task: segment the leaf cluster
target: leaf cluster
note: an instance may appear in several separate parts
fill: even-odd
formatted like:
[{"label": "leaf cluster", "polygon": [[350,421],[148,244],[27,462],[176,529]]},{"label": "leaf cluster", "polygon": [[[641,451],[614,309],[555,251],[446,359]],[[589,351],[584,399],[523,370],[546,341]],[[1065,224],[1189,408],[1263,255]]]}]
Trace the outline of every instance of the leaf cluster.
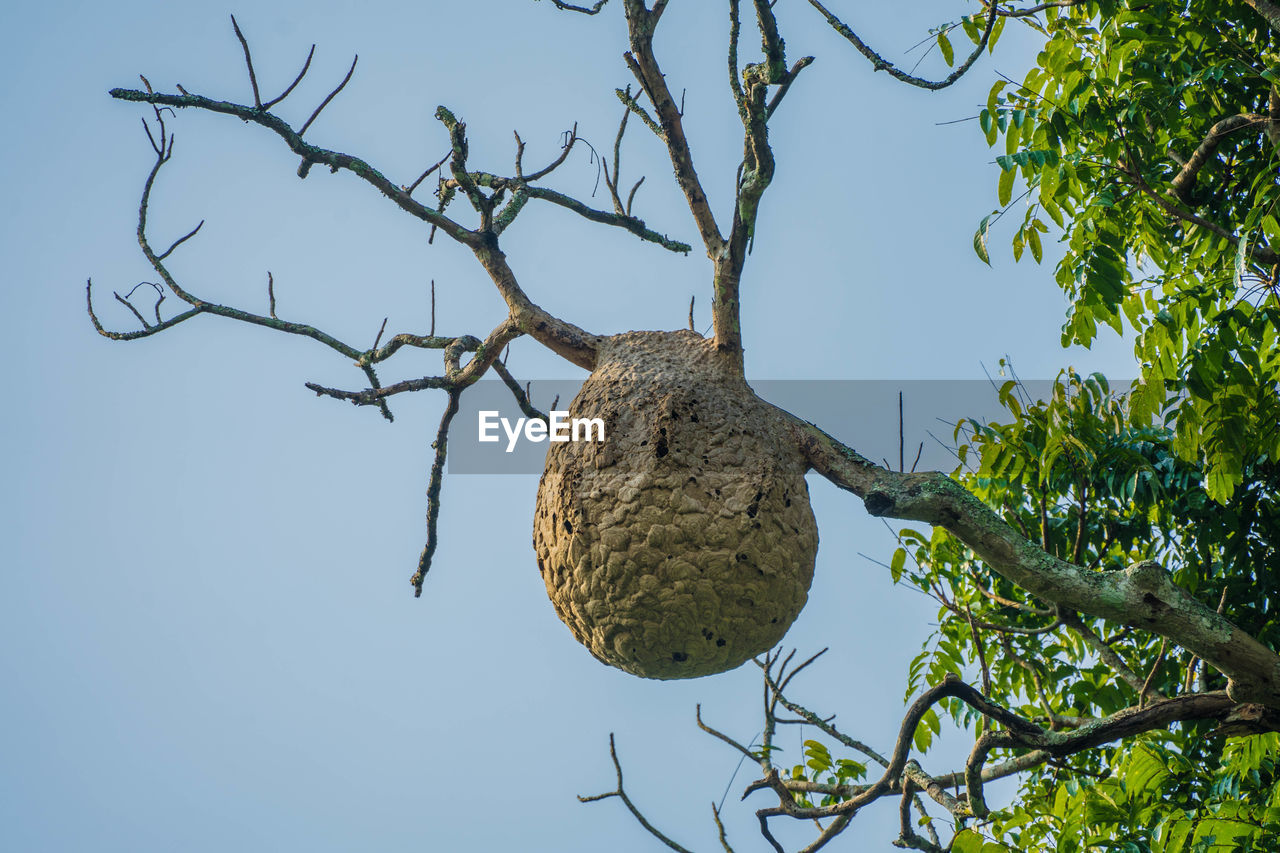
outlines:
[{"label": "leaf cluster", "polygon": [[1059,235],[1063,252],[1054,276],[1071,303],[1061,343],[1091,345],[1100,325],[1134,333],[1141,383],[1130,410],[1136,424],[1163,417],[1177,426],[1173,448],[1181,459],[1204,463],[1209,496],[1223,502],[1246,481],[1245,460],[1254,456],[1280,457],[1280,290],[1280,186],[1276,146],[1280,141],[1280,38],[1263,17],[1241,3],[1197,0],[1190,2],[1090,2],[1043,10],[1044,18],[1023,17],[1044,39],[1036,64],[1020,81],[1001,79],[994,84],[978,120],[989,144],[1005,149],[997,158],[999,209],[981,221],[975,240],[977,253],[987,262],[990,227],[1025,199],[1020,223],[1011,239],[1018,259],[1027,248],[1038,264],[1045,257],[1044,235]]}]

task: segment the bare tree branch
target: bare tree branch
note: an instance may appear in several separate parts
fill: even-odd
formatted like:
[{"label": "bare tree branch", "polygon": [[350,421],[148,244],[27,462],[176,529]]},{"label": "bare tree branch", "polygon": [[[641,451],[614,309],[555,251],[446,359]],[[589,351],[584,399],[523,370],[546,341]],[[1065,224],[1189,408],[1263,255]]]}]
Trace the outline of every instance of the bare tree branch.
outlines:
[{"label": "bare tree branch", "polygon": [[522,388],[505,366],[501,360],[496,360],[492,367],[511,392],[521,410],[527,417],[545,422],[549,420],[547,414],[541,411],[534,406],[526,390]]},{"label": "bare tree branch", "polygon": [[822,14],[832,28],[847,40],[861,53],[871,61],[876,71],[884,70],[896,79],[914,86],[934,91],[948,87],[961,78],[973,65],[986,47],[999,14],[997,4],[990,4],[986,25],[973,52],[945,78],[939,81],[930,81],[902,71],[871,48],[850,28],[828,10],[817,0],[809,0],[810,4]]},{"label": "bare tree branch", "polygon": [[608,0],[598,0],[590,7],[579,6],[560,0],[550,0],[557,9],[591,15],[595,15],[607,4]]},{"label": "bare tree branch", "polygon": [[[117,89],[111,91],[112,96],[122,100],[148,103],[154,106],[191,107],[235,116],[273,130],[304,161],[299,173],[304,175],[311,164],[321,163],[335,170],[346,169],[371,184],[407,212],[427,222],[472,249],[491,276],[521,329],[574,363],[589,368],[594,362],[596,337],[549,314],[530,300],[520,287],[496,244],[496,232],[487,230],[473,231],[413,199],[407,188],[398,186],[366,162],[350,155],[313,146],[301,139],[301,131],[294,131],[286,122],[262,109],[189,94],[169,95],[154,93],[148,85],[148,91]],[[454,158],[460,162],[461,181],[465,183],[469,174],[465,168],[465,126],[454,120],[449,130],[455,143]],[[478,197],[485,225],[492,224],[491,208],[485,210],[486,200]],[[638,229],[641,234],[651,234],[638,221],[621,223],[630,230]],[[325,100],[326,105],[350,78],[350,71],[343,83]],[[443,111],[441,118],[453,118],[447,111]]]},{"label": "bare tree branch", "polygon": [[288,97],[305,76],[308,71],[317,46],[313,43],[310,48],[309,52],[300,71],[293,81],[288,85],[280,95],[263,104],[262,109],[267,110],[280,103]]},{"label": "bare tree branch", "polygon": [[434,451],[434,459],[430,473],[427,494],[427,531],[426,542],[419,559],[418,567],[410,581],[414,588],[414,596],[420,598],[425,577],[430,568],[438,543],[438,521],[443,474],[447,451],[448,432],[453,418],[457,414],[462,388],[456,387],[449,391],[447,405],[441,419],[436,438],[432,445]]},{"label": "bare tree branch", "polygon": [[[1003,17],[1018,18],[1031,16],[1051,8],[1066,8],[1083,4],[1086,0],[1051,0],[1051,2],[1043,2],[1032,6],[1019,9],[1013,8],[999,8],[997,3],[996,14]],[[987,0],[983,0],[983,6],[990,8],[993,4]]]},{"label": "bare tree branch", "polygon": [[899,810],[900,834],[894,846],[920,850],[926,853],[943,853],[942,848],[937,844],[921,836],[914,831],[911,815],[912,795],[915,789],[915,781],[908,775],[903,783],[903,792],[900,799]]},{"label": "bare tree branch", "polygon": [[792,424],[798,441],[811,466],[834,484],[863,498],[867,511],[877,516],[921,521],[943,527],[967,545],[995,571],[1040,598],[1122,624],[1150,630],[1203,657],[1230,678],[1229,693],[1237,701],[1280,706],[1280,656],[1173,583],[1165,570],[1152,562],[1139,563],[1122,572],[1093,572],[1052,556],[1016,531],[960,484],[940,473],[904,474],[881,468],[812,425],[783,412]]},{"label": "bare tree branch", "polygon": [[316,119],[327,105],[337,96],[351,79],[358,61],[358,55],[356,55],[347,73],[337,87],[331,91],[314,111],[298,131],[298,136],[302,137],[306,131]]},{"label": "bare tree branch", "polygon": [[721,252],[724,242],[694,167],[692,155],[683,129],[681,112],[675,103],[653,52],[653,34],[665,6],[664,2],[657,2],[651,11],[642,0],[623,0],[631,49],[624,58],[656,112],[676,175],[677,182],[685,196],[709,256],[714,258]]},{"label": "bare tree branch", "polygon": [[248,44],[233,15],[231,15],[231,20],[235,34],[243,50],[246,64],[254,98],[254,104],[256,108],[261,109],[263,105],[262,104]]},{"label": "bare tree branch", "polygon": [[643,220],[628,214],[609,213],[588,206],[577,200],[556,191],[541,187],[527,187],[526,191],[530,197],[550,202],[573,212],[591,221],[621,228],[637,236],[642,240],[656,244],[671,251],[687,255],[692,249],[690,245],[681,241],[674,240],[647,227]]},{"label": "bare tree branch", "polygon": [[248,106],[215,100],[197,95],[170,95],[117,88],[110,91],[111,96],[121,100],[182,108],[193,108],[230,115],[267,128],[282,138],[293,152],[302,157],[305,162],[326,165],[335,170],[343,169],[351,172],[372,185],[408,213],[438,227],[447,234],[465,245],[471,245],[478,239],[475,234],[454,221],[419,203],[366,162],[356,157],[311,145],[303,141],[300,134],[275,115]]},{"label": "bare tree branch", "polygon": [[1215,123],[1200,144],[1186,161],[1176,176],[1171,180],[1170,185],[1174,193],[1185,201],[1190,192],[1199,171],[1208,161],[1224,138],[1236,131],[1252,127],[1267,127],[1273,119],[1266,115],[1248,113],[1225,118]]},{"label": "bare tree branch", "polygon": [[578,797],[579,801],[584,803],[595,802],[615,797],[620,799],[644,829],[670,849],[682,853],[691,853],[687,849],[668,837],[650,823],[638,809],[625,791],[623,780],[623,772],[616,751],[614,735],[610,733],[610,755],[616,771],[617,787],[612,791],[596,795]]},{"label": "bare tree branch", "polygon": [[280,320],[277,316],[273,274],[268,273],[269,316],[264,316],[200,299],[182,287],[164,264],[165,259],[200,230],[200,225],[177,240],[163,253],[155,254],[146,235],[150,196],[160,169],[172,157],[173,141],[157,106],[158,137],[147,132],[153,148],[157,153],[156,161],[145,183],[139,207],[137,237],[144,254],[170,291],[193,307],[167,320],[161,318],[160,304],[164,299],[164,287],[150,282],[159,296],[154,309],[157,322],[150,324],[129,300],[116,294],[116,298],[132,312],[144,328],[137,332],[113,332],[104,328],[93,309],[91,280],[86,287],[87,308],[92,323],[99,333],[114,340],[133,340],[153,335],[199,314],[211,314],[314,339],[353,360],[366,375],[371,387],[363,392],[344,392],[309,383],[308,387],[320,395],[350,400],[358,405],[376,405],[386,420],[394,420],[385,400],[394,394],[431,388],[465,387],[479,378],[495,356],[494,352],[520,333],[510,320],[501,325],[486,344],[491,348],[488,352],[478,340],[472,348],[477,350],[477,357],[456,375],[443,378],[427,377],[387,387],[381,385],[373,365],[388,358],[405,345],[423,348],[447,349],[460,339],[398,334],[379,350],[377,340],[371,350],[361,351],[310,325]]}]

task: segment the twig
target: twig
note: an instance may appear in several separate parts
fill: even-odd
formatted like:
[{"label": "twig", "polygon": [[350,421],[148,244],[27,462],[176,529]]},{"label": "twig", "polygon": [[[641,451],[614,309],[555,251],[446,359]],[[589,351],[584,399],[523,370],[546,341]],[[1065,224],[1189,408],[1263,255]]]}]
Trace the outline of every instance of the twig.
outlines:
[{"label": "twig", "polygon": [[596,802],[615,797],[620,799],[644,829],[670,849],[682,853],[691,853],[687,849],[668,837],[650,823],[635,805],[625,791],[623,780],[623,772],[616,751],[614,735],[610,732],[610,755],[616,771],[617,785],[615,790],[597,795],[585,796],[579,795],[578,800],[583,803]]},{"label": "twig", "polygon": [[296,87],[304,77],[308,70],[315,53],[316,45],[312,44],[307,57],[301,70],[295,78],[280,95],[262,105],[262,109],[267,110],[284,100]]},{"label": "twig", "polygon": [[253,66],[249,47],[245,38],[236,21],[234,15],[231,16],[234,32],[242,47],[244,54],[253,93],[255,107],[259,109],[263,107],[260,97],[259,90]]},{"label": "twig", "polygon": [[352,63],[346,75],[338,86],[330,92],[302,126],[296,134],[300,137],[304,136],[306,131],[323,110],[341,91],[350,80],[354,72],[358,59],[358,55],[355,55]]},{"label": "twig", "polygon": [[449,390],[447,405],[441,419],[436,438],[432,445],[435,452],[429,479],[427,494],[427,532],[426,543],[420,557],[417,570],[411,578],[415,598],[421,596],[422,588],[425,577],[430,568],[438,543],[438,522],[443,474],[447,451],[448,431],[452,420],[459,408],[461,389],[455,388]]},{"label": "twig", "polygon": [[1145,705],[1147,697],[1156,674],[1164,660],[1168,647],[1168,639],[1162,637],[1158,654],[1139,692],[1139,705]]},{"label": "twig", "polygon": [[173,242],[166,251],[157,256],[160,260],[164,260],[177,248],[183,243],[195,236],[203,226],[205,220],[202,220],[196,227],[186,234]]},{"label": "twig", "polygon": [[568,11],[576,12],[588,15],[595,15],[607,4],[608,0],[598,0],[592,7],[585,7],[579,6],[560,0],[552,0],[553,5],[558,9]]},{"label": "twig", "polygon": [[404,188],[406,193],[412,194],[417,187],[429,176],[439,169],[450,159],[451,151],[423,172],[412,184]]}]

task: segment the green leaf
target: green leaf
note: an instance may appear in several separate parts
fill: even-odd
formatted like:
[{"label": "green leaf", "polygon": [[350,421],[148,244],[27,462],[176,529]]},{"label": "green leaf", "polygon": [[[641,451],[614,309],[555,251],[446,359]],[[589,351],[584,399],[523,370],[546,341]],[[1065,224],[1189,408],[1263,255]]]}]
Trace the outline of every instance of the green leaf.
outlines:
[{"label": "green leaf", "polygon": [[890,570],[892,579],[895,584],[900,581],[905,565],[907,554],[905,549],[900,547],[896,549],[891,560]]},{"label": "green leaf", "polygon": [[954,51],[945,29],[938,33],[937,38],[937,44],[948,67],[954,66]]},{"label": "green leaf", "polygon": [[998,202],[1003,207],[1009,205],[1012,197],[1012,193],[1014,184],[1015,172],[1011,171],[1002,171],[998,183]]},{"label": "green leaf", "polygon": [[964,829],[955,835],[950,850],[954,853],[982,853],[985,838],[974,829]]},{"label": "green leaf", "polygon": [[1027,240],[1032,253],[1033,257],[1037,264],[1041,263],[1043,259],[1043,249],[1038,229],[1032,227],[1027,234]]},{"label": "green leaf", "polygon": [[988,52],[993,53],[995,46],[1001,35],[1007,19],[1004,15],[996,18],[991,34],[988,40]]},{"label": "green leaf", "polygon": [[975,252],[982,261],[989,266],[991,265],[988,249],[988,242],[989,224],[993,214],[989,214],[982,219],[978,229],[974,236],[973,245]]}]

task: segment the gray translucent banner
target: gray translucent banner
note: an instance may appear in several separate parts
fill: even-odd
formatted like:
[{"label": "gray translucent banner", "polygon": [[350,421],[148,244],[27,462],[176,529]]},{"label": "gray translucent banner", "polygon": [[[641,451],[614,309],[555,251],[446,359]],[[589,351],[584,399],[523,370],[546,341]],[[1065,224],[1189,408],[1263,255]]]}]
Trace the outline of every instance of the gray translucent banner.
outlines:
[{"label": "gray translucent banner", "polygon": [[[982,422],[1009,419],[998,400],[998,383],[985,380],[761,380],[750,383],[760,397],[816,425],[872,460],[900,467],[899,395],[901,391],[903,419],[901,457],[907,469],[951,471],[956,465],[953,434],[955,422],[970,417]],[[464,394],[449,435],[448,470],[450,474],[541,474],[550,441],[530,441],[523,433],[512,443],[509,431],[516,429],[523,415],[508,388],[499,380],[481,380]],[[543,412],[568,410],[582,380],[537,380],[529,383],[532,403]],[[1022,393],[1031,399],[1045,399],[1051,392],[1053,380],[1022,380]],[[481,412],[497,412],[485,418],[492,441],[480,442]],[[1112,389],[1127,388],[1128,382],[1112,381]]]}]

